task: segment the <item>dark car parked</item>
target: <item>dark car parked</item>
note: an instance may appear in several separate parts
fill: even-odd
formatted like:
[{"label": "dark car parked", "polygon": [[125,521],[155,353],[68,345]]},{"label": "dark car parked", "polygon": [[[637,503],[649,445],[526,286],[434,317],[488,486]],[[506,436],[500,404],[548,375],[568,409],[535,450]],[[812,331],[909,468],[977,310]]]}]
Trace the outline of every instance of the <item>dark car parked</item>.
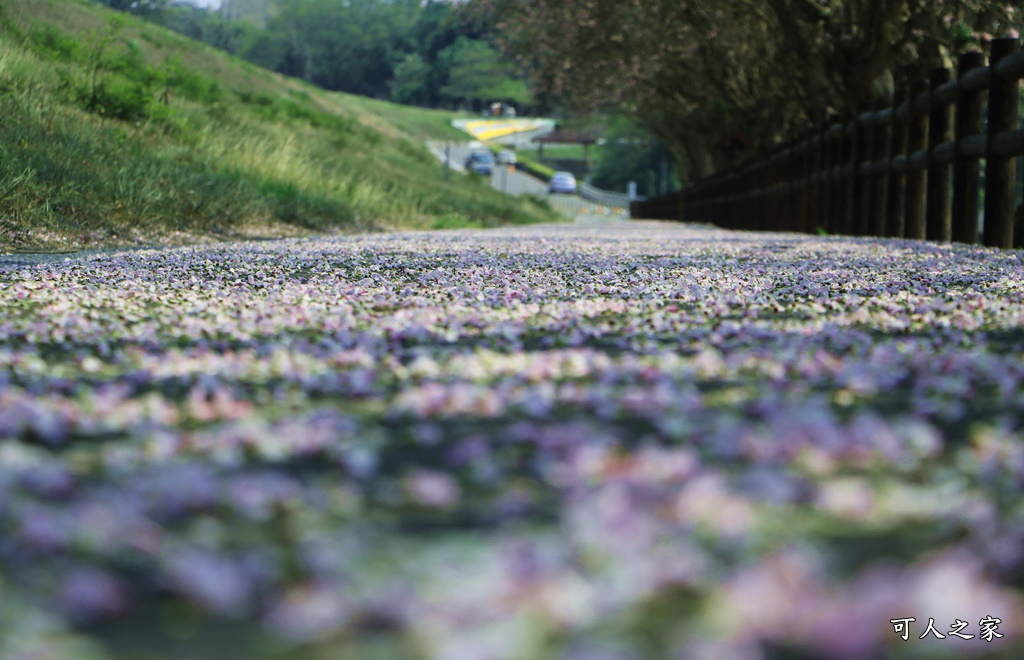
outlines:
[{"label": "dark car parked", "polygon": [[494,156],[488,151],[478,151],[473,153],[466,159],[465,168],[470,172],[483,175],[491,175],[495,164]]}]

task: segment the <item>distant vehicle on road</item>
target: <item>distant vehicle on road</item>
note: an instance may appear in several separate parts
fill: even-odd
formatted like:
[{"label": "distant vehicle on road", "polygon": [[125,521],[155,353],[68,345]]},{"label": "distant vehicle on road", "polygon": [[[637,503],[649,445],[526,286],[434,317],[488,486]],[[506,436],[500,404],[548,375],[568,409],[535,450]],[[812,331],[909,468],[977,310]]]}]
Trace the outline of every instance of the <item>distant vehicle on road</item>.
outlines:
[{"label": "distant vehicle on road", "polygon": [[474,151],[467,159],[465,163],[465,168],[472,173],[484,175],[489,175],[492,173],[495,163],[493,155],[488,151]]},{"label": "distant vehicle on road", "polygon": [[577,186],[575,177],[572,173],[564,171],[556,171],[552,176],[549,182],[549,192],[554,193],[564,193],[571,194],[576,192]]},{"label": "distant vehicle on road", "polygon": [[517,163],[517,158],[514,151],[505,149],[499,152],[496,158],[498,164],[513,165]]}]

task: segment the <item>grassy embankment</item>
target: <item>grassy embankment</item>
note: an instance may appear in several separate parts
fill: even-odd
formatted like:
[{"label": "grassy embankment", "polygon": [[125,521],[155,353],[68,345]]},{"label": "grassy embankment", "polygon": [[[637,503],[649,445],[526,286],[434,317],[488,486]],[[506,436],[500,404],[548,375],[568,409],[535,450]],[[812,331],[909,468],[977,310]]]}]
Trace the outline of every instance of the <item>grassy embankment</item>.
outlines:
[{"label": "grassy embankment", "polygon": [[422,145],[423,140],[464,137],[449,125],[452,114],[414,109],[325,91],[272,73],[148,23],[76,0],[0,0],[0,229],[0,250],[200,241],[227,237],[292,235],[404,228],[488,226],[556,219],[540,202],[503,196],[472,177],[454,176],[446,182],[442,167]]}]

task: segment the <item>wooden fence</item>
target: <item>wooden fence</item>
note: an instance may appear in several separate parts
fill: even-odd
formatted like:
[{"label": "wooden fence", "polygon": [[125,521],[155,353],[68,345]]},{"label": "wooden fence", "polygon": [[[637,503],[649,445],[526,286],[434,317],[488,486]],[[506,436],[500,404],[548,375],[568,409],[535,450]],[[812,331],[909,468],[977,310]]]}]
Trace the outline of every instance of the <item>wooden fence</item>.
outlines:
[{"label": "wooden fence", "polygon": [[[832,234],[908,238],[977,243],[1004,248],[1014,247],[1015,158],[1024,155],[1024,130],[1018,129],[1020,79],[1024,78],[1024,58],[1018,39],[995,39],[987,67],[982,53],[970,52],[959,58],[956,75],[946,68],[933,69],[930,81],[914,81],[907,91],[897,92],[890,107],[875,109],[822,128],[801,139],[747,163],[694,184],[682,194],[635,204],[631,210],[633,217],[660,217],[712,223],[731,229],[812,232],[820,229]],[[984,159],[984,206],[981,210],[981,160]],[[979,222],[983,210],[983,232]]]}]

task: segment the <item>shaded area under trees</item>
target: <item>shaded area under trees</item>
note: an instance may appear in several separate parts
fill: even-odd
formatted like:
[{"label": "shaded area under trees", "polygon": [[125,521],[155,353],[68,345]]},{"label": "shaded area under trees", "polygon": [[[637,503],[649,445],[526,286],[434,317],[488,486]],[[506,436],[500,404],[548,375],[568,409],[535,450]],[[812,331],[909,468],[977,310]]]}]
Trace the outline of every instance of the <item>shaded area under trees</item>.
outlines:
[{"label": "shaded area under trees", "polygon": [[665,142],[687,179],[701,178],[750,154],[783,143],[828,117],[844,115],[889,97],[909,66],[925,68],[948,62],[958,53],[986,44],[991,34],[1014,34],[1022,15],[1009,4],[974,0],[702,0],[683,2],[672,0],[479,0],[473,5],[504,34],[504,47],[532,72],[539,96],[561,100],[576,111],[610,110],[631,116]]}]

